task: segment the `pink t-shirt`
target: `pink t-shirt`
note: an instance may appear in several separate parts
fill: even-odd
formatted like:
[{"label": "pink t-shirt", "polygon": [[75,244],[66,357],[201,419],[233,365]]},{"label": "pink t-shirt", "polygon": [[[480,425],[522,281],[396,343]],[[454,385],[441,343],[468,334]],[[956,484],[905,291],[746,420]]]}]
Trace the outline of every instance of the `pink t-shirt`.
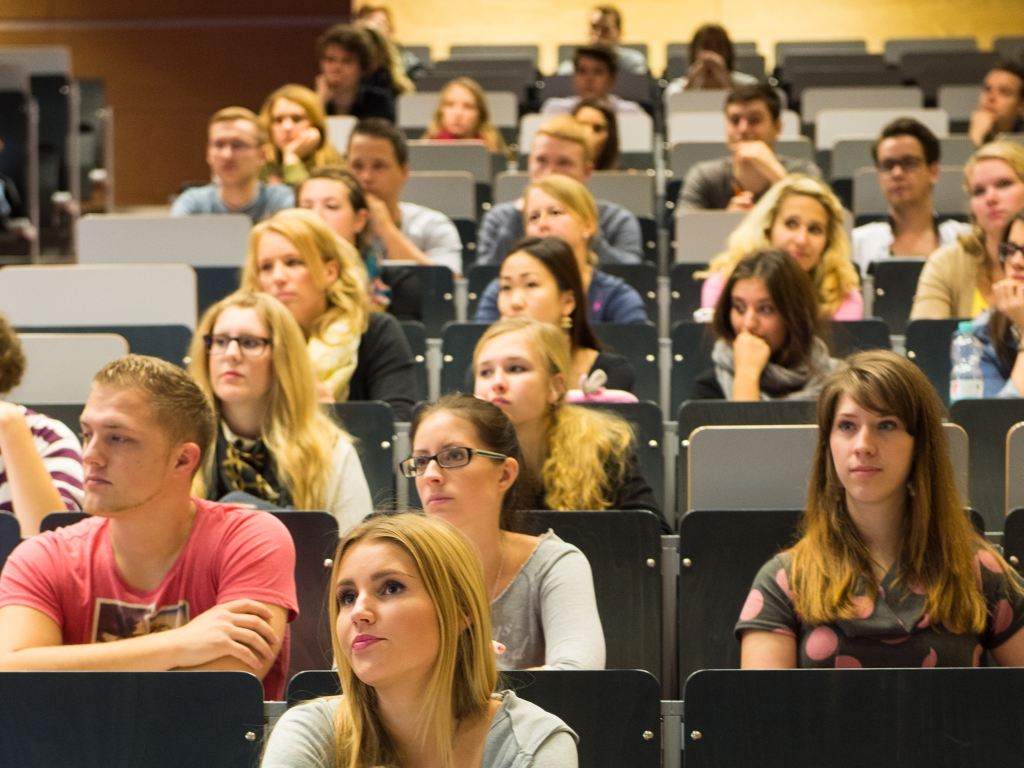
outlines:
[{"label": "pink t-shirt", "polygon": [[[861,291],[853,289],[844,299],[833,315],[832,319],[837,321],[856,320],[864,319],[864,303]],[[701,292],[701,308],[714,308],[725,286],[726,281],[724,275],[721,271],[714,271],[703,282]]]},{"label": "pink t-shirt", "polygon": [[[126,582],[115,563],[107,518],[97,517],[26,540],[12,553],[0,575],[0,606],[19,605],[37,609],[61,626],[64,645],[108,642],[180,627],[217,604],[247,598],[287,608],[289,623],[299,615],[294,578],[295,550],[288,529],[271,514],[192,498],[198,509],[187,543],[160,585],[152,591],[139,591]],[[281,651],[263,681],[266,700],[282,700],[288,664],[290,639],[286,629]]]}]

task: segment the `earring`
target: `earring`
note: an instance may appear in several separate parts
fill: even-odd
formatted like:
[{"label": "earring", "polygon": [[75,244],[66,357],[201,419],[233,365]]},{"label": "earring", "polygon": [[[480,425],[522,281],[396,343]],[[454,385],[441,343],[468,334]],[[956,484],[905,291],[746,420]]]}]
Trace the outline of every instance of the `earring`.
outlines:
[{"label": "earring", "polygon": [[561,327],[565,330],[570,330],[573,326],[573,321],[571,315],[563,315],[561,318]]}]

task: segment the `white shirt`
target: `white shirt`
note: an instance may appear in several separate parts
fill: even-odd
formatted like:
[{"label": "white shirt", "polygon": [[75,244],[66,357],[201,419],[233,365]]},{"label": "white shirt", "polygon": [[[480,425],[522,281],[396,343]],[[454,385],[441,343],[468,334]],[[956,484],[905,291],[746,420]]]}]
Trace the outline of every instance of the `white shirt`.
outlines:
[{"label": "white shirt", "polygon": [[[853,260],[861,270],[862,275],[866,273],[869,264],[893,257],[890,248],[895,238],[889,221],[874,222],[854,228],[852,232]],[[954,220],[948,220],[938,223],[939,247],[955,243],[958,234],[971,231],[968,225]]]}]

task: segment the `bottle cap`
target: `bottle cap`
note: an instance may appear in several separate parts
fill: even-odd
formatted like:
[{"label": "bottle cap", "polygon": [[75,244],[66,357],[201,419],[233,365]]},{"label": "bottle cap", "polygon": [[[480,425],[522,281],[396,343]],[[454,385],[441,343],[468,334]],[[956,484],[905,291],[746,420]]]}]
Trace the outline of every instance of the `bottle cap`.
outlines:
[{"label": "bottle cap", "polygon": [[973,321],[969,320],[961,320],[958,326],[958,332],[962,334],[965,333],[974,333],[975,327]]}]

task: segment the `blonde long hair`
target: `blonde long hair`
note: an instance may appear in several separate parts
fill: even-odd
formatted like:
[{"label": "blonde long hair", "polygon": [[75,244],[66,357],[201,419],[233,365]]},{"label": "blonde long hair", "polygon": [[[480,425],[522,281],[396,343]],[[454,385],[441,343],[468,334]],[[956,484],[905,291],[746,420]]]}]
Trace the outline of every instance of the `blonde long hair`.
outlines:
[{"label": "blonde long hair", "polygon": [[433,139],[443,129],[443,110],[444,102],[447,92],[453,87],[462,87],[472,95],[478,112],[476,134],[473,138],[483,140],[489,152],[508,155],[508,148],[500,132],[491,121],[489,102],[483,89],[474,79],[467,77],[459,77],[448,82],[440,93],[436,107],[423,137],[425,139]]},{"label": "blonde long hair", "polygon": [[899,354],[875,350],[852,355],[825,383],[818,402],[818,436],[807,503],[802,522],[802,537],[792,550],[792,589],[796,611],[812,626],[858,615],[855,599],[862,577],[868,581],[863,595],[876,596],[879,586],[865,542],[852,521],[831,452],[830,441],[836,411],[844,393],[866,410],[898,416],[914,440],[907,503],[898,558],[899,578],[910,586],[923,588],[933,627],[947,622],[952,631],[983,631],[988,612],[975,569],[974,550],[981,550],[992,556],[1003,570],[1012,591],[1021,591],[1010,567],[972,527],[957,491],[942,422],[942,408],[934,389],[918,367]]},{"label": "blonde long hair", "polygon": [[[1024,181],[1024,147],[1014,142],[1004,140],[987,143],[978,148],[965,165],[963,171],[963,184],[969,200],[971,196],[971,177],[977,164],[985,160],[999,160],[1007,164],[1018,178]],[[972,209],[969,213],[970,232],[958,234],[958,242],[968,255],[984,263],[987,272],[990,268],[986,247],[986,233],[981,227]]]},{"label": "blonde long hair", "polygon": [[483,712],[497,684],[497,667],[492,644],[489,605],[479,560],[463,536],[449,523],[420,514],[376,515],[354,528],[338,546],[331,578],[330,615],[333,648],[343,692],[335,717],[336,768],[366,768],[401,765],[402,757],[380,719],[376,690],[356,677],[336,633],[341,602],[336,588],[346,554],[362,542],[385,542],[402,550],[412,558],[434,607],[439,629],[439,649],[417,724],[424,739],[432,726],[436,733],[436,747],[444,767],[453,765],[452,747],[458,721]]},{"label": "blonde long hair", "polygon": [[[634,451],[635,436],[629,423],[615,413],[565,403],[565,388],[552,406],[550,422],[546,435],[545,459],[540,471],[547,506],[553,510],[605,510],[612,506]],[[554,326],[522,317],[499,320],[485,332],[475,348],[473,359],[474,372],[482,349],[491,339],[506,333],[523,331],[542,366],[550,377],[561,375],[567,382],[571,368],[571,358],[565,333]],[[538,468],[530,467],[529,472],[536,473]]]},{"label": "blonde long hair", "polygon": [[841,203],[831,190],[821,182],[810,177],[796,174],[788,176],[771,187],[730,236],[727,241],[727,249],[712,260],[707,271],[696,273],[694,278],[706,278],[713,272],[721,272],[726,280],[737,264],[749,253],[772,248],[771,231],[784,201],[791,195],[802,195],[818,201],[825,210],[828,218],[825,248],[819,260],[809,274],[824,315],[832,316],[849,294],[860,287],[859,275],[851,260],[851,245],[844,229],[844,215]]},{"label": "blonde long hair", "polygon": [[307,87],[297,84],[286,84],[270,94],[265,101],[260,111],[259,120],[272,148],[274,160],[279,165],[282,161],[282,150],[273,143],[272,120],[272,111],[277,101],[283,99],[297,104],[302,107],[311,125],[319,131],[321,137],[316,149],[311,155],[302,160],[307,169],[318,166],[336,164],[344,166],[346,162],[344,158],[328,139],[328,131],[325,112],[322,103],[315,93]]},{"label": "blonde long hair", "polygon": [[[351,437],[328,418],[317,404],[316,381],[301,329],[289,310],[280,302],[267,294],[240,290],[210,307],[200,321],[190,347],[189,373],[212,402],[219,422],[221,415],[220,402],[213,390],[209,374],[209,354],[202,338],[211,333],[220,314],[229,307],[252,308],[266,326],[270,341],[273,373],[268,402],[260,435],[275,463],[279,479],[289,491],[297,509],[323,509],[327,499],[328,481],[333,473],[332,455],[338,440],[351,441]],[[202,469],[193,480],[193,494],[206,498],[215,471],[215,451],[209,449]]]},{"label": "blonde long hair", "polygon": [[[241,287],[249,291],[261,292],[258,257],[259,243],[266,232],[274,232],[284,237],[296,247],[303,259],[315,286],[326,291],[327,310],[314,324],[311,336],[319,338],[332,323],[341,318],[348,318],[354,334],[362,335],[368,326],[369,300],[366,287],[368,280],[365,267],[354,246],[336,235],[319,216],[306,209],[286,209],[279,212],[269,219],[254,226],[249,237],[247,258],[241,274]],[[328,283],[324,268],[326,262],[336,262],[338,277],[332,282]]]}]

